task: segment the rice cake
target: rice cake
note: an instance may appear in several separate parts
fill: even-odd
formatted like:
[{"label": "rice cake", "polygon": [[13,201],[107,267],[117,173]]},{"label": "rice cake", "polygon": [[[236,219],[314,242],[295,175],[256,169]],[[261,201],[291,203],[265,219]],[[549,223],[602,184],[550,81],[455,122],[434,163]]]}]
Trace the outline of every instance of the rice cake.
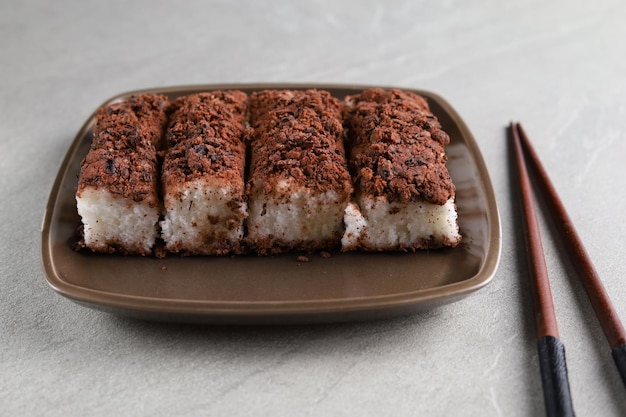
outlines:
[{"label": "rice cake", "polygon": [[157,236],[157,228],[160,212],[158,188],[157,149],[160,145],[166,118],[165,110],[169,102],[165,96],[145,94],[131,97],[126,101],[105,106],[96,112],[94,134],[90,150],[82,162],[76,195],[77,209],[82,221],[82,242],[78,245],[96,252],[151,255]]},{"label": "rice cake", "polygon": [[270,254],[291,251],[310,251],[331,249],[339,245],[343,232],[343,214],[353,190],[345,156],[340,102],[327,92],[314,90],[299,91],[293,90],[267,90],[251,94],[250,104],[250,123],[252,127],[250,175],[247,186],[249,206],[249,216],[247,220],[248,243],[258,254]]},{"label": "rice cake", "polygon": [[162,186],[165,214],[161,226],[161,235],[169,252],[191,255],[220,255],[242,253],[243,222],[247,215],[244,178],[245,162],[246,113],[247,95],[240,91],[216,91],[180,97],[172,103],[172,114],[166,137],[168,148],[164,158],[162,173]]},{"label": "rice cake", "polygon": [[344,115],[350,149],[350,168],[353,174],[356,189],[354,202],[347,207],[344,219],[346,228],[342,241],[342,250],[388,251],[393,250],[410,251],[458,245],[461,239],[458,227],[456,208],[454,201],[455,189],[446,166],[445,146],[449,143],[449,137],[442,129],[437,119],[431,112],[425,99],[416,94],[399,90],[367,89],[360,94],[346,97]]}]

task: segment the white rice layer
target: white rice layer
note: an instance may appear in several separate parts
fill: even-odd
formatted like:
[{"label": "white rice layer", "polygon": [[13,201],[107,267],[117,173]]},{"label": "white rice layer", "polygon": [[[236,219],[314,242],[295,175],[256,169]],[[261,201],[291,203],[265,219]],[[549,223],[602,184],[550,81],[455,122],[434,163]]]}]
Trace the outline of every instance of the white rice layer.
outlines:
[{"label": "white rice layer", "polygon": [[112,247],[117,247],[129,253],[135,253],[146,254],[150,253],[157,237],[157,225],[159,217],[159,209],[157,204],[150,205],[147,201],[137,202],[112,194],[104,189],[97,189],[93,187],[85,187],[76,198],[78,212],[82,219],[85,245],[95,251],[106,252]]},{"label": "white rice layer", "polygon": [[166,248],[173,252],[182,252],[190,254],[205,254],[226,253],[231,248],[237,247],[243,237],[243,221],[247,214],[247,204],[242,201],[243,183],[239,189],[234,188],[231,183],[216,181],[195,180],[181,185],[177,185],[175,189],[166,189],[164,197],[165,215],[164,219],[161,223],[161,235],[166,244]]},{"label": "white rice layer", "polygon": [[264,194],[264,183],[260,180],[255,181],[250,193],[249,204],[249,216],[247,220],[248,237],[254,243],[262,247],[269,247],[271,242],[284,247],[293,246],[297,249],[311,249],[324,246],[331,241],[338,241],[343,232],[343,215],[347,201],[340,201],[339,195],[336,191],[316,192],[300,185],[289,178],[278,182],[277,187],[269,194]]},{"label": "white rice layer", "polygon": [[402,203],[389,203],[384,197],[358,196],[356,204],[350,203],[344,212],[345,232],[342,239],[342,251],[361,249],[373,251],[418,249],[433,248],[444,246],[456,246],[461,238],[458,228],[456,207],[453,199],[449,199],[444,205],[436,205],[428,202]]}]

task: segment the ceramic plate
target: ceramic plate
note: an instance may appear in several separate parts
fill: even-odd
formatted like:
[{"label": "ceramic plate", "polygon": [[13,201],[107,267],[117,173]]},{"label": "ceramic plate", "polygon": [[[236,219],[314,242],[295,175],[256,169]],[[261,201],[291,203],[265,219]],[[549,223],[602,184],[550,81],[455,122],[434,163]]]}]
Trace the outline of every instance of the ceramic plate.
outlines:
[{"label": "ceramic plate", "polygon": [[[83,125],[69,149],[52,188],[42,225],[42,261],[47,280],[55,291],[85,306],[141,319],[219,324],[284,324],[375,319],[416,312],[457,300],[485,286],[493,277],[499,260],[501,245],[499,217],[492,186],[477,144],[463,121],[449,104],[438,95],[425,91],[404,89],[424,96],[452,140],[447,149],[449,159],[447,165],[457,189],[456,199],[463,242],[457,248],[413,253],[332,253],[330,258],[307,254],[308,262],[302,262],[295,253],[268,257],[247,256],[227,257],[188,257],[168,256],[162,259],[146,257],[107,255],[73,251],[72,247],[81,221],[76,211],[75,194],[80,164],[90,146],[94,123],[93,114]],[[240,89],[247,92],[271,88],[315,88],[327,90],[338,98],[357,93],[370,86],[259,84],[205,85],[149,89],[121,94],[103,104],[123,100],[135,93],[161,93],[173,97],[218,89]]]}]

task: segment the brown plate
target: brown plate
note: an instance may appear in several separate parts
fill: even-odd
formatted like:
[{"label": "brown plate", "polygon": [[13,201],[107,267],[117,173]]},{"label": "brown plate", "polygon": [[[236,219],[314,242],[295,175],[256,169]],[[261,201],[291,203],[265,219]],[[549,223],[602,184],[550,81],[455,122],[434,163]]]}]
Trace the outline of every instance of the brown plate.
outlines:
[{"label": "brown plate", "polygon": [[[458,248],[414,253],[332,253],[330,259],[308,254],[309,262],[299,262],[297,253],[266,257],[249,256],[227,257],[188,257],[168,256],[164,259],[95,254],[71,250],[81,221],[76,211],[75,194],[80,164],[90,145],[94,123],[93,114],[83,125],[69,149],[54,183],[46,208],[42,229],[42,261],[47,280],[55,291],[85,306],[141,319],[227,324],[282,324],[375,319],[416,312],[457,300],[486,285],[493,277],[499,261],[501,246],[499,217],[493,189],[478,147],[464,122],[447,102],[435,94],[425,91],[411,90],[427,98],[432,110],[450,136],[448,168],[457,188],[456,199],[463,242]],[[136,93],[161,93],[173,97],[218,89],[238,89],[248,92],[271,88],[315,88],[327,90],[339,98],[362,91],[367,86],[262,84],[234,84],[160,88],[124,93],[106,102],[123,100]]]}]

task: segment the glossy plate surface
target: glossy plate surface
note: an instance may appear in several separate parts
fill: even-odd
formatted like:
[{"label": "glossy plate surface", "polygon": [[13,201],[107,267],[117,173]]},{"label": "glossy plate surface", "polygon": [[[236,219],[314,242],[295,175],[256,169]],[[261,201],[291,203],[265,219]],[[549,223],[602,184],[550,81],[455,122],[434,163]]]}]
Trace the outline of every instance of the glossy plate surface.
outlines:
[{"label": "glossy plate surface", "polygon": [[[249,256],[227,257],[188,257],[168,256],[164,259],[85,253],[71,250],[81,221],[76,211],[75,194],[80,164],[90,146],[94,122],[93,115],[86,121],[70,147],[57,176],[47,205],[42,228],[42,261],[46,278],[53,289],[62,295],[91,308],[148,320],[196,322],[218,324],[284,324],[375,319],[416,312],[457,300],[486,285],[494,275],[500,258],[501,240],[498,210],[490,179],[476,143],[465,124],[450,105],[438,95],[426,91],[405,89],[423,95],[451,138],[447,151],[449,159],[447,165],[457,189],[456,199],[463,242],[458,248],[414,253],[333,253],[329,259],[316,254],[308,255],[309,262],[298,262],[298,254],[265,257]],[[357,93],[370,86],[279,84],[231,84],[160,88],[123,93],[106,102],[123,100],[135,93],[161,93],[173,98],[183,95],[219,89],[239,89],[248,92],[271,88],[316,88],[326,90],[338,98]]]}]

